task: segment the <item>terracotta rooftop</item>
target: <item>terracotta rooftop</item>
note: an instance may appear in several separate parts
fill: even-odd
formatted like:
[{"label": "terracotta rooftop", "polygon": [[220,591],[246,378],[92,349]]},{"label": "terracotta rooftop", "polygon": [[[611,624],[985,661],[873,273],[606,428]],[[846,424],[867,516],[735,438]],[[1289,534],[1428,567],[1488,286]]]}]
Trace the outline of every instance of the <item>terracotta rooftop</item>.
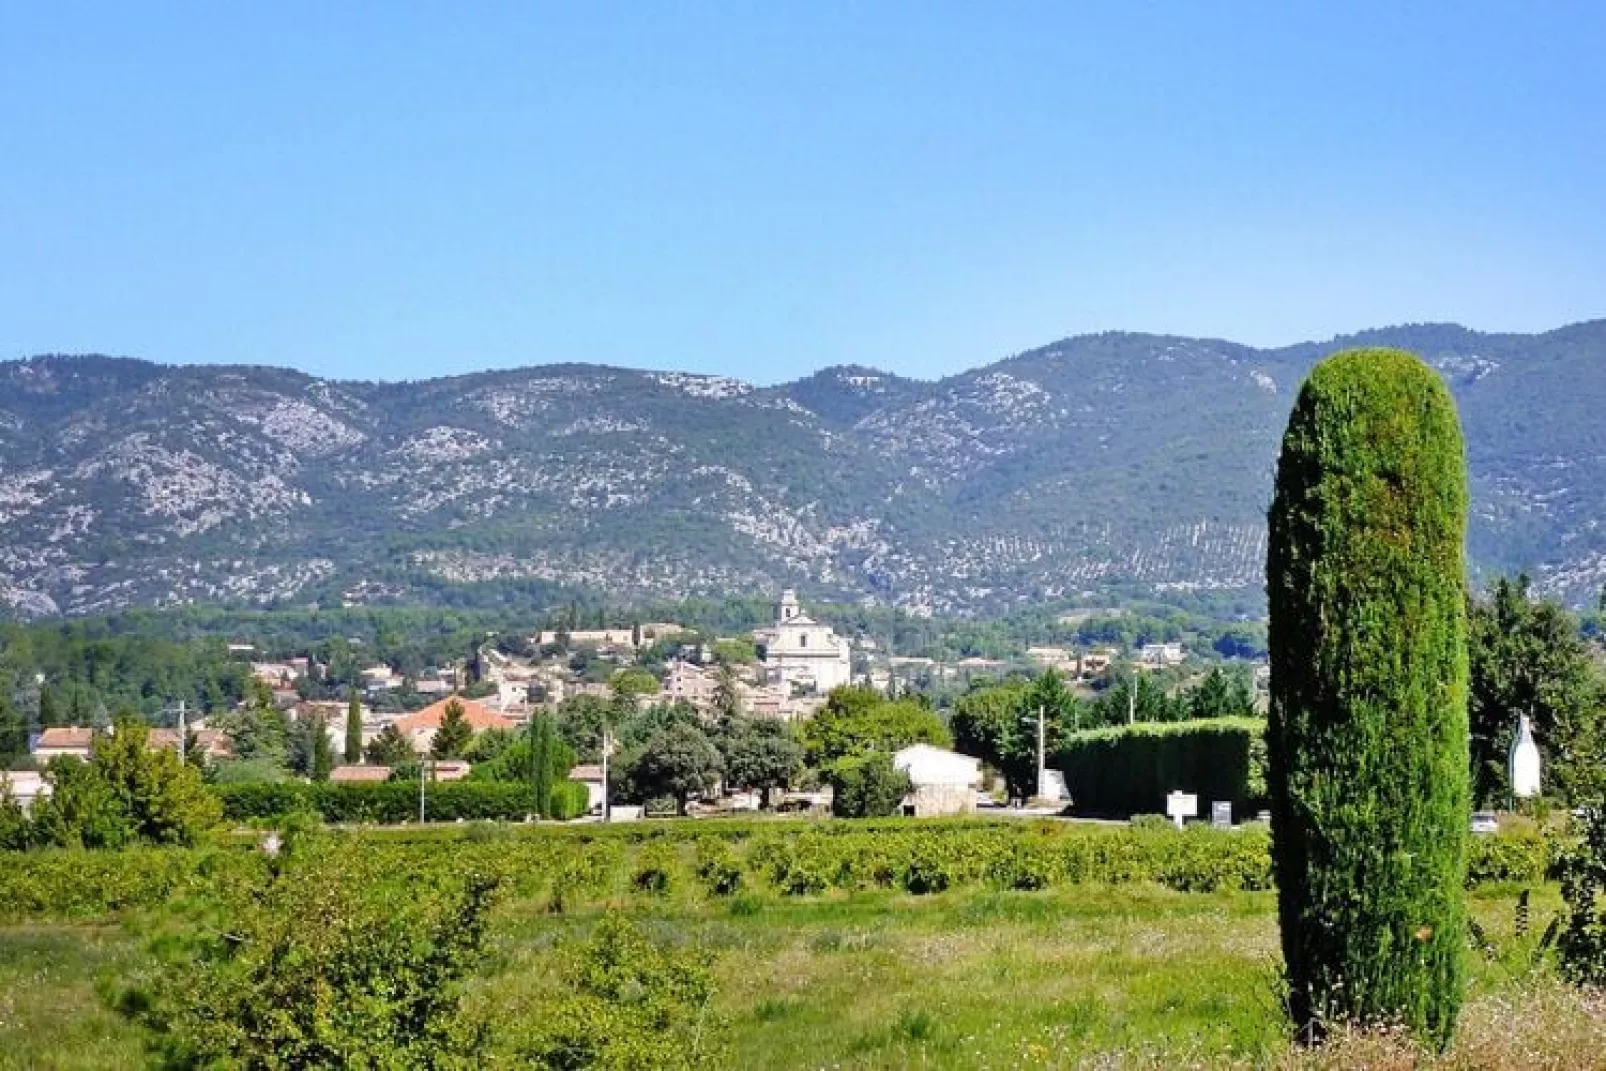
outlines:
[{"label": "terracotta rooftop", "polygon": [[87,727],[51,727],[43,730],[39,735],[34,748],[90,748],[94,735],[94,729]]},{"label": "terracotta rooftop", "polygon": [[392,772],[390,767],[369,765],[337,766],[330,771],[330,781],[343,783],[360,782],[382,782],[388,780]]},{"label": "terracotta rooftop", "polygon": [[395,727],[399,733],[410,734],[426,729],[433,730],[438,729],[443,721],[448,703],[457,702],[462,706],[465,721],[477,732],[489,729],[515,729],[515,722],[472,700],[449,696],[419,711],[396,720]]}]

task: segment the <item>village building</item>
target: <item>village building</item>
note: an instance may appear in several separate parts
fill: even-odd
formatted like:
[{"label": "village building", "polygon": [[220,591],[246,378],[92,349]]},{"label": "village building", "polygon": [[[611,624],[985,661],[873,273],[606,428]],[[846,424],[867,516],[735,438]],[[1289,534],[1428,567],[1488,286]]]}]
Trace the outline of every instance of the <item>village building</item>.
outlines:
[{"label": "village building", "polygon": [[976,793],[982,786],[981,760],[928,744],[913,744],[896,752],[893,757],[894,768],[905,771],[911,782],[911,791],[902,801],[902,813],[906,816],[921,817],[968,814],[975,811]]},{"label": "village building", "polygon": [[518,723],[474,700],[452,697],[437,702],[419,711],[396,720],[393,724],[396,731],[411,743],[416,754],[425,754],[429,752],[434,736],[443,722],[448,705],[455,702],[461,705],[465,721],[476,734],[491,729],[514,730]]},{"label": "village building", "polygon": [[0,798],[8,798],[16,804],[26,813],[31,810],[34,803],[40,798],[50,796],[51,786],[42,773],[35,771],[0,771]]},{"label": "village building", "polygon": [[568,774],[568,779],[583,784],[588,792],[587,811],[601,811],[606,790],[601,764],[581,764],[573,767]]},{"label": "village building", "polygon": [[30,755],[37,764],[44,765],[54,758],[66,756],[89,761],[95,729],[87,727],[51,727],[43,730],[35,737],[30,746]]},{"label": "village building", "polygon": [[[188,736],[193,737],[195,746],[203,756],[211,760],[230,759],[234,757],[232,743],[226,734],[219,730],[202,728],[189,730]],[[180,737],[177,729],[157,728],[149,732],[148,745],[151,749],[163,748],[176,751],[180,751]]]},{"label": "village building", "polygon": [[1165,668],[1181,665],[1186,659],[1186,651],[1181,643],[1144,644],[1138,652],[1137,663],[1141,668]]},{"label": "village building", "polygon": [[775,626],[754,632],[755,642],[764,647],[764,666],[772,682],[786,684],[822,693],[851,683],[851,654],[847,640],[837,636],[829,626],[816,621],[802,611],[794,589],[783,590]]},{"label": "village building", "polygon": [[375,765],[347,765],[336,767],[330,771],[329,780],[335,783],[373,783],[389,781],[392,771],[390,767]]}]

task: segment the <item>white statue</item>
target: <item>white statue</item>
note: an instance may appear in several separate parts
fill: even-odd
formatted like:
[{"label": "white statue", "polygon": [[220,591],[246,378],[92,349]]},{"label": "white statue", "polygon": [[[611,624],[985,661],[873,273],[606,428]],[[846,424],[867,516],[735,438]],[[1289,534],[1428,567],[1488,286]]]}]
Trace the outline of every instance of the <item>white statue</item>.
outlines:
[{"label": "white statue", "polygon": [[1529,717],[1525,714],[1519,716],[1519,726],[1511,747],[1509,758],[1509,770],[1512,793],[1515,798],[1527,799],[1539,796],[1541,781],[1541,764],[1540,755],[1533,736]]}]

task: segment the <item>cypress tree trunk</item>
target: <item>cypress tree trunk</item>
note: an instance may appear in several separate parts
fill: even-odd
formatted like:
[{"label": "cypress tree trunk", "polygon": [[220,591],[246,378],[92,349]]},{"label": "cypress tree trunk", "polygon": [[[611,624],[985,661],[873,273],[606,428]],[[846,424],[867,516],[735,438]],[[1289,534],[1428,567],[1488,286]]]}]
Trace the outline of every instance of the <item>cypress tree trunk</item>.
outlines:
[{"label": "cypress tree trunk", "polygon": [[1399,1023],[1440,1047],[1451,1037],[1463,995],[1465,926],[1463,891],[1469,816],[1465,562],[1467,494],[1462,441],[1453,400],[1439,376],[1406,352],[1356,349],[1318,365],[1302,388],[1284,436],[1270,516],[1267,574],[1272,678],[1267,745],[1279,913],[1292,1017],[1303,1038],[1317,1041],[1334,1021]]}]

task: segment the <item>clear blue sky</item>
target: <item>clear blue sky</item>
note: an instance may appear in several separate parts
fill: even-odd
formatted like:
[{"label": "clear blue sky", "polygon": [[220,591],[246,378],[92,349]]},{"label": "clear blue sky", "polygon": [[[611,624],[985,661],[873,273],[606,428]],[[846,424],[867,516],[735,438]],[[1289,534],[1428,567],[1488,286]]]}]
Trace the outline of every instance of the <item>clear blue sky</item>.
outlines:
[{"label": "clear blue sky", "polygon": [[168,361],[285,364],[328,376],[393,379],[569,360],[724,373],[769,383],[848,361],[934,378],[1074,333],[1111,329],[1188,333],[1273,345],[1403,321],[1456,320],[1486,330],[1540,330],[1606,314],[1606,6],[1598,3],[1236,3],[782,2],[692,3],[85,3],[15,0],[0,5],[0,356],[97,351]]}]

